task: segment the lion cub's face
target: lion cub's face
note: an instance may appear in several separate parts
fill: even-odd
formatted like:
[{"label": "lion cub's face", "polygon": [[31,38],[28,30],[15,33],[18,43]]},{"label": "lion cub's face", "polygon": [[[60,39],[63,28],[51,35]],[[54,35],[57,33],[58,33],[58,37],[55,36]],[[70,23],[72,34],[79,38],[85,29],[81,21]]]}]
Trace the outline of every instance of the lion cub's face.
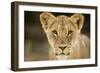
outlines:
[{"label": "lion cub's face", "polygon": [[74,44],[76,41],[75,41],[80,33],[81,29],[83,25],[84,18],[83,15],[79,14],[75,14],[70,17],[63,15],[57,16],[56,18],[53,14],[46,12],[42,13],[40,16],[40,20],[43,28],[47,36],[49,42],[51,46],[52,47],[51,52],[53,52],[57,58],[58,59],[68,59],[70,57],[71,53],[73,50],[72,48]]}]

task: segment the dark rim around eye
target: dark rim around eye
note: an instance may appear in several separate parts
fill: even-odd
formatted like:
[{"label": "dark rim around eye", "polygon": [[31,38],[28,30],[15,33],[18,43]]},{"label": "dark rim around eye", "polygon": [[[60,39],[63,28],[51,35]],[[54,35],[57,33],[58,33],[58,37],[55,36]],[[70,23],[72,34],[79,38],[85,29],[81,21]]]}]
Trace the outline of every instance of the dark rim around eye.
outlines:
[{"label": "dark rim around eye", "polygon": [[68,35],[72,33],[74,31],[68,31]]},{"label": "dark rim around eye", "polygon": [[57,31],[55,30],[51,32],[55,33],[53,34],[57,34]]}]

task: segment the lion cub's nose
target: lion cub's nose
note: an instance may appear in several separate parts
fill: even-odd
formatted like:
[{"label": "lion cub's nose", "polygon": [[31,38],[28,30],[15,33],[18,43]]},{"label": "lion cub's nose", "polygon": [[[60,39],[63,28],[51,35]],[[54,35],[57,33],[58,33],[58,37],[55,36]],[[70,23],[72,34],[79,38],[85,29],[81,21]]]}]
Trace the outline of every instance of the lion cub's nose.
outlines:
[{"label": "lion cub's nose", "polygon": [[63,50],[68,46],[60,46],[59,48]]}]

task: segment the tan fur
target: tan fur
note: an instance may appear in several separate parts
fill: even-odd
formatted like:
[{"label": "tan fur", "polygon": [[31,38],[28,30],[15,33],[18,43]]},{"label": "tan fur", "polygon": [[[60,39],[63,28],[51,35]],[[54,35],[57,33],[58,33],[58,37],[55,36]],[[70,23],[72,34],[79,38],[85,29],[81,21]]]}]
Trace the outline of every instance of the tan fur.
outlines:
[{"label": "tan fur", "polygon": [[56,60],[71,59],[78,59],[89,58],[90,56],[90,52],[89,47],[90,49],[89,45],[89,41],[88,37],[85,37],[87,36],[81,34],[81,30],[84,22],[84,16],[81,14],[75,14],[70,17],[64,15],[60,15],[56,17],[52,14],[48,12],[45,12],[41,14],[40,17],[40,21],[45,32],[47,36],[49,43],[51,47],[49,50],[49,58],[52,60]]}]

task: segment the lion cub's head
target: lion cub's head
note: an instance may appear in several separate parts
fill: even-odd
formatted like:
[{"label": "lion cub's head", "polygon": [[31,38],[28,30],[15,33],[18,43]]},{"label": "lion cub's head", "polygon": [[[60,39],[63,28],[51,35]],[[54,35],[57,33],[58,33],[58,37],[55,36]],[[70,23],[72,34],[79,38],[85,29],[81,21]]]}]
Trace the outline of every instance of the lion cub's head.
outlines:
[{"label": "lion cub's head", "polygon": [[82,28],[84,19],[83,15],[79,14],[75,14],[70,17],[64,15],[60,15],[56,17],[52,14],[47,12],[45,12],[41,14],[40,17],[40,21],[45,32],[47,36],[49,43],[50,44],[52,49],[51,50],[55,55],[57,58],[63,59],[67,59],[70,55],[72,50],[73,50],[72,48],[78,37]]}]

